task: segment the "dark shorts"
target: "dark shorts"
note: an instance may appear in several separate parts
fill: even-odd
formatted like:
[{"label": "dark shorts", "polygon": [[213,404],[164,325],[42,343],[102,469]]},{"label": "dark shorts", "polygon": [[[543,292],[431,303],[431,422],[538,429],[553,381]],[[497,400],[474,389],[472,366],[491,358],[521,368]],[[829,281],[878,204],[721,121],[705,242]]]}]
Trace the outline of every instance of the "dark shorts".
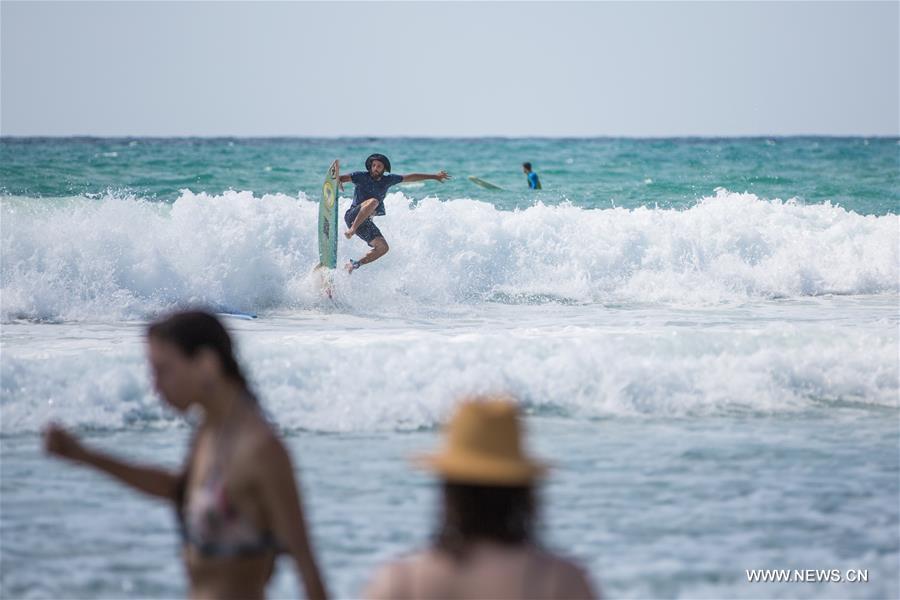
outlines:
[{"label": "dark shorts", "polygon": [[[370,217],[359,226],[355,234],[365,241],[371,246],[374,239],[378,237],[383,237],[383,235]],[[359,207],[352,207],[345,212],[344,219],[347,226],[350,228],[359,211]]]}]

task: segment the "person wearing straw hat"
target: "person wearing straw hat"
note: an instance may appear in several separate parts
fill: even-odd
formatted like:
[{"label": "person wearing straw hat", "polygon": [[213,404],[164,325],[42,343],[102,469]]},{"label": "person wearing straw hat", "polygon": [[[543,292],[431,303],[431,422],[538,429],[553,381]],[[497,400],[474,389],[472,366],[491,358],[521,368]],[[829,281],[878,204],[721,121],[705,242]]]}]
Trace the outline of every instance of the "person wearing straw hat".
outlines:
[{"label": "person wearing straw hat", "polygon": [[481,397],[465,401],[457,409],[447,428],[444,448],[438,453],[418,458],[418,465],[438,475],[442,481],[442,516],[431,547],[386,565],[378,571],[363,594],[370,599],[409,598],[536,598],[594,599],[595,593],[584,571],[574,563],[540,547],[535,539],[537,504],[535,490],[537,482],[547,471],[546,465],[527,456],[523,451],[518,410],[511,400]]}]

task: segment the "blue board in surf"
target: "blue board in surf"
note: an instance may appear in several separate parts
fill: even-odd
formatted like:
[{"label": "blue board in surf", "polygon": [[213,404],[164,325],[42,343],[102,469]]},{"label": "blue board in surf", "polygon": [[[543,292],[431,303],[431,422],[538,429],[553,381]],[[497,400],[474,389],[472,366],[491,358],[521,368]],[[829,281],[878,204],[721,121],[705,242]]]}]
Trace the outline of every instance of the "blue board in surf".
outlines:
[{"label": "blue board in surf", "polygon": [[216,313],[217,315],[222,316],[236,318],[246,320],[258,319],[258,315],[254,313],[239,311],[224,310]]}]

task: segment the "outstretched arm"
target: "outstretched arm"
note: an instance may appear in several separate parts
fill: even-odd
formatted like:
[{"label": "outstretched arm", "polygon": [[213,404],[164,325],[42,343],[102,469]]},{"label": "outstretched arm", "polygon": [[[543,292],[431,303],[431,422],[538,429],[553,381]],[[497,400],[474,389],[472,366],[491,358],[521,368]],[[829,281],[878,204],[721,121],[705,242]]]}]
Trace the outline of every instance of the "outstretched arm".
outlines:
[{"label": "outstretched arm", "polygon": [[316,600],[325,599],[327,595],[325,588],[308,535],[305,518],[289,455],[281,443],[273,438],[266,443],[262,451],[256,472],[261,479],[260,483],[266,508],[270,516],[272,529],[277,538],[295,560],[305,588],[307,597]]},{"label": "outstretched arm", "polygon": [[444,170],[442,170],[435,174],[430,174],[416,173],[405,175],[404,174],[402,182],[414,182],[426,180],[435,180],[442,182],[452,177]]},{"label": "outstretched arm", "polygon": [[63,428],[51,424],[44,432],[45,450],[49,453],[79,463],[93,467],[144,493],[154,496],[175,501],[180,475],[161,468],[135,465],[87,448]]}]

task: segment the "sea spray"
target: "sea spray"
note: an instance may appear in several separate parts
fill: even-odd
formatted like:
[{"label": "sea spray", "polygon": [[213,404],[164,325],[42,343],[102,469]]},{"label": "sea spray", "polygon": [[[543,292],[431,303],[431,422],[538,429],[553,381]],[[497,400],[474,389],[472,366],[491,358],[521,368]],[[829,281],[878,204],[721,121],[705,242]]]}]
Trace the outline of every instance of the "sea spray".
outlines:
[{"label": "sea spray", "polygon": [[[772,298],[898,293],[898,216],[863,216],[829,204],[812,205],[720,190],[687,209],[587,209],[564,203],[555,207],[538,203],[524,210],[504,211],[479,200],[426,198],[415,203],[401,192],[387,196],[387,215],[377,221],[392,246],[387,257],[337,282],[339,300],[348,311],[365,311],[375,303],[388,311],[439,310],[450,306],[489,303],[661,303],[694,306]],[[257,312],[316,308],[322,302],[309,273],[316,263],[316,204],[306,196],[264,195],[234,191],[216,196],[185,191],[172,205],[110,195],[95,200],[79,197],[51,201],[2,197],[2,320],[142,319],[174,307],[198,304]],[[356,238],[339,244],[339,261],[360,257],[368,248]],[[341,198],[342,212],[350,200]]]}]

